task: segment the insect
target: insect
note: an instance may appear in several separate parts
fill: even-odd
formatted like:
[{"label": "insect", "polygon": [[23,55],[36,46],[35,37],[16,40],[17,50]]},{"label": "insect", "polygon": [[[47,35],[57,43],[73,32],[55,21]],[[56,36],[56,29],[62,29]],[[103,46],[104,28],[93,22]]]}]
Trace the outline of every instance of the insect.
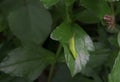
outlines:
[{"label": "insect", "polygon": [[75,45],[74,36],[70,39],[70,43],[69,47],[74,58],[76,59],[78,55],[78,53],[76,51]]}]

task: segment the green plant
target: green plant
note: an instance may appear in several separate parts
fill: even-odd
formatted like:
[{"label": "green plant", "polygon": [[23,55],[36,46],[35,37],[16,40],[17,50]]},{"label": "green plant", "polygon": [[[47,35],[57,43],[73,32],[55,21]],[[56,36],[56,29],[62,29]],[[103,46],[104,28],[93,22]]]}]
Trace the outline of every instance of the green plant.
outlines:
[{"label": "green plant", "polygon": [[120,1],[116,0],[1,0],[0,3],[0,72],[0,82],[46,82],[40,78],[44,76],[45,79],[47,79],[47,82],[102,82],[119,82],[120,70],[120,55],[119,51],[120,41],[120,22],[119,18],[120,10],[119,12],[120,5]]}]

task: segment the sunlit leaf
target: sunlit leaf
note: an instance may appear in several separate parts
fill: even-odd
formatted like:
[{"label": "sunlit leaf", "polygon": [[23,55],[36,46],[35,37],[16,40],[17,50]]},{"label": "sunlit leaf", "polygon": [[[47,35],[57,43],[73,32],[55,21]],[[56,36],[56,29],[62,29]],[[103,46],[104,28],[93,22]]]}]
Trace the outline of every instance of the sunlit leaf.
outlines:
[{"label": "sunlit leaf", "polygon": [[69,45],[65,44],[63,45],[65,54],[65,57],[67,65],[69,68],[72,75],[73,76],[80,72],[82,69],[83,68],[84,68],[87,63],[89,59],[89,51],[93,51],[94,49],[93,43],[89,36],[87,34],[82,28],[75,24],[71,26],[74,28],[72,28],[73,30],[73,36],[71,37],[72,39],[72,43],[70,40]]},{"label": "sunlit leaf", "polygon": [[72,35],[71,25],[69,23],[65,22],[60,25],[52,32],[51,37],[54,41],[55,40],[65,43],[68,43]]},{"label": "sunlit leaf", "polygon": [[[87,48],[88,51],[94,51],[95,49],[94,45],[93,44],[92,39],[90,37],[79,25],[75,24],[73,26],[74,33],[72,34],[74,34],[76,46],[78,47],[82,46],[81,49],[84,49],[84,47]],[[78,43],[81,42],[81,44]],[[77,48],[76,47],[76,49],[77,49]],[[78,51],[79,51],[79,50],[78,49]]]}]

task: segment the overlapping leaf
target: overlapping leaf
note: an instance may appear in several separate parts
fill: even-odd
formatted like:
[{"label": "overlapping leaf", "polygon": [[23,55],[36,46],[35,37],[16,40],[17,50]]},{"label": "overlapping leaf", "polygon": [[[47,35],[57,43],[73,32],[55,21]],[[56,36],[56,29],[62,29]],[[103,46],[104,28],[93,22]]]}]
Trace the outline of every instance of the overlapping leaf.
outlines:
[{"label": "overlapping leaf", "polygon": [[119,52],[118,56],[115,61],[111,74],[109,76],[109,82],[119,82],[120,80],[120,52]]},{"label": "overlapping leaf", "polygon": [[[60,41],[63,45],[64,49],[66,62],[71,72],[72,76],[73,76],[79,72],[81,71],[81,70],[86,64],[89,59],[89,52],[87,51],[93,51],[94,49],[93,43],[91,39],[87,34],[82,28],[75,24],[71,25],[68,25],[64,23],[65,26],[61,25],[53,31],[52,36],[53,39],[56,40]],[[64,28],[69,28],[67,29]],[[66,33],[67,31],[67,35]],[[71,35],[72,33],[72,37]],[[71,30],[73,31],[70,31]]]},{"label": "overlapping leaf", "polygon": [[[120,78],[120,52],[119,52],[114,64],[113,67],[111,74],[109,76],[109,82],[119,82],[120,80],[119,76]],[[118,43],[120,47],[120,33],[118,33]]]},{"label": "overlapping leaf", "polygon": [[118,34],[118,43],[120,47],[120,31]]},{"label": "overlapping leaf", "polygon": [[52,33],[51,36],[52,39],[55,40],[59,41],[63,43],[68,43],[71,37],[72,37],[72,33],[71,26],[69,23],[65,22],[63,23],[57,27],[56,28]]},{"label": "overlapping leaf", "polygon": [[99,21],[99,20],[96,14],[93,12],[87,9],[88,10],[85,10],[76,14],[75,17],[75,19],[79,20],[81,22],[89,24],[94,23],[98,23]]},{"label": "overlapping leaf", "polygon": [[41,44],[45,41],[49,34],[51,28],[50,27],[52,22],[50,14],[49,15],[48,11],[46,11],[42,4],[39,0],[25,0],[25,1],[22,7],[19,8],[15,10],[9,14],[8,19],[10,27],[10,28],[15,35],[21,40],[24,42],[28,43],[32,43]]},{"label": "overlapping leaf", "polygon": [[0,73],[0,82],[34,82],[29,80],[28,79],[16,77],[10,76],[7,74],[2,73],[1,75]]},{"label": "overlapping leaf", "polygon": [[56,72],[52,82],[57,82],[55,81],[60,82],[61,82],[61,80],[61,79],[65,79],[63,80],[62,81],[63,82],[98,82],[100,81],[95,81],[89,78],[85,77],[80,74],[76,75],[75,77],[71,77],[70,72],[68,70],[67,66],[63,64],[60,64],[57,69],[57,72]]},{"label": "overlapping leaf", "polygon": [[45,5],[46,7],[50,7],[56,4],[59,0],[41,0]]},{"label": "overlapping leaf", "polygon": [[110,8],[105,0],[80,0],[80,4],[86,8],[91,10],[92,12],[96,14],[98,18],[102,19],[104,15],[109,14],[110,14],[111,11]]},{"label": "overlapping leaf", "polygon": [[[79,25],[75,24],[71,27],[74,27],[72,28],[74,31],[74,33],[73,33],[75,37],[76,45],[78,46],[81,45],[79,46],[85,46],[86,50],[90,51],[94,51],[95,49],[91,38],[90,37]],[[80,44],[78,43],[80,42],[80,41],[84,43],[83,45],[82,43]],[[76,44],[79,44],[80,45],[78,45]],[[84,49],[83,47],[82,49]]]},{"label": "overlapping leaf", "polygon": [[29,48],[25,47],[27,48],[17,48],[8,54],[8,57],[5,58],[0,65],[0,70],[6,72],[4,73],[9,73],[9,74],[21,77],[25,77],[29,79],[34,80],[39,76],[47,65],[52,63],[54,62],[54,58],[53,53],[49,52],[51,51],[46,50],[43,48],[35,47]]}]

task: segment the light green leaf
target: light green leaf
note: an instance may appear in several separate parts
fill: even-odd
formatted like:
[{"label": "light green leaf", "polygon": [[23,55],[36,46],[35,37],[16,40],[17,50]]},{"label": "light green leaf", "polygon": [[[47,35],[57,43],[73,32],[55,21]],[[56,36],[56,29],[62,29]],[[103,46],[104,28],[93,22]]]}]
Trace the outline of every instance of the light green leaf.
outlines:
[{"label": "light green leaf", "polygon": [[112,71],[109,75],[109,82],[119,82],[120,80],[120,51],[118,55],[118,56],[115,61]]},{"label": "light green leaf", "polygon": [[50,32],[51,27],[50,29],[50,27],[52,23],[51,17],[49,13],[48,13],[40,2],[39,0],[38,1],[37,3],[37,0],[33,1],[34,0],[26,0],[26,1],[23,6],[19,8],[16,10],[15,10],[9,14],[8,19],[11,31],[21,40],[24,42],[28,43],[32,43],[41,44],[45,41],[48,36]]},{"label": "light green leaf", "polygon": [[56,4],[59,0],[41,0],[44,4],[46,7],[50,7]]},{"label": "light green leaf", "polygon": [[[107,14],[110,14],[111,11],[110,8],[105,0],[80,0],[80,4],[86,8],[90,10],[95,14],[96,14],[98,18],[103,19],[103,16]],[[93,16],[93,15],[92,14],[92,16]]]},{"label": "light green leaf", "polygon": [[8,54],[8,57],[5,58],[0,65],[0,70],[6,72],[4,73],[9,73],[11,75],[20,76],[18,77],[23,77],[27,78],[31,80],[35,80],[42,72],[46,67],[47,65],[52,63],[54,62],[54,58],[53,53],[49,52],[51,51],[45,50],[44,48],[34,47],[30,48],[24,47],[26,48],[17,48]]},{"label": "light green leaf", "polygon": [[69,24],[66,22],[65,22],[60,25],[52,32],[51,37],[54,41],[55,40],[65,43],[68,43],[72,35],[71,24]]}]

